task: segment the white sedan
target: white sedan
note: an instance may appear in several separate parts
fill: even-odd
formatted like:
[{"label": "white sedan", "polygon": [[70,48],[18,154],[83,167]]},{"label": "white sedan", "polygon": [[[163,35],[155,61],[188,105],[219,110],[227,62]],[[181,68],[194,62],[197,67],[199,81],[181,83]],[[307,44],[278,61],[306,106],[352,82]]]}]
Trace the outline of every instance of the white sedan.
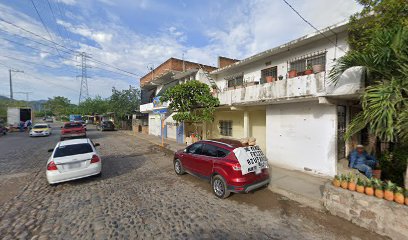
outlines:
[{"label": "white sedan", "polygon": [[53,153],[49,159],[48,158],[46,169],[46,176],[49,184],[53,184],[87,177],[101,174],[102,164],[100,156],[96,151],[95,147],[100,145],[97,143],[93,143],[90,139],[86,138],[87,139],[73,139],[59,142],[54,149],[48,150]]}]

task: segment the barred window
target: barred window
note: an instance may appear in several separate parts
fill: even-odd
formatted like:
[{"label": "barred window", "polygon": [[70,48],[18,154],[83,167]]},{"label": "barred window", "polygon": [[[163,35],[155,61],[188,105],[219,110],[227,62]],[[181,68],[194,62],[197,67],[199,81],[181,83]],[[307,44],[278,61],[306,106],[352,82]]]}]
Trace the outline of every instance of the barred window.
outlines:
[{"label": "barred window", "polygon": [[228,85],[228,89],[230,87],[238,86],[242,86],[243,84],[243,75],[239,75],[241,76],[237,76],[227,80],[228,82],[227,81]]},{"label": "barred window", "polygon": [[297,60],[290,62],[290,70],[296,70],[298,73],[303,72],[306,70],[306,67],[315,65],[319,65],[319,64],[323,66],[323,69],[321,70],[325,71],[326,61],[326,53],[321,54],[307,57]]},{"label": "barred window", "polygon": [[275,67],[272,67],[261,70],[261,84],[262,84],[266,82],[266,78],[267,76],[271,76],[275,78],[276,80],[277,78],[277,66],[273,66]]},{"label": "barred window", "polygon": [[230,120],[221,120],[220,122],[219,120],[220,128],[220,135],[225,136],[232,136],[232,121]]}]

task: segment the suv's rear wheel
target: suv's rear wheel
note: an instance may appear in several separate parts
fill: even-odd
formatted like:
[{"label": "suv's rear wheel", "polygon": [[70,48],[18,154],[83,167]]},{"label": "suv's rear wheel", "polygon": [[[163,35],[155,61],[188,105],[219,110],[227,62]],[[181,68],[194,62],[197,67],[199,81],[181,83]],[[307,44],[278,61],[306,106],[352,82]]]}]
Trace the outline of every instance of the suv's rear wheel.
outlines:
[{"label": "suv's rear wheel", "polygon": [[179,159],[175,159],[177,160],[174,160],[174,169],[177,175],[182,175],[186,172],[185,171],[182,165],[180,160]]},{"label": "suv's rear wheel", "polygon": [[227,190],[227,186],[226,182],[223,177],[219,175],[215,175],[212,179],[212,181],[211,181],[213,193],[219,198],[223,199],[227,198],[230,194],[230,191]]}]

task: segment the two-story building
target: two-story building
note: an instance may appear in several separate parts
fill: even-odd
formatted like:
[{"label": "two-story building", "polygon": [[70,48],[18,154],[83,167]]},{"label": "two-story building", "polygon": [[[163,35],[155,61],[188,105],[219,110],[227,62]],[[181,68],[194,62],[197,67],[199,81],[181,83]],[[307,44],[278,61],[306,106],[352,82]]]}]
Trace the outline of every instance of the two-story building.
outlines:
[{"label": "two-story building", "polygon": [[348,146],[343,139],[344,132],[351,115],[359,110],[358,99],[364,84],[360,68],[349,69],[341,77],[337,84],[333,84],[328,76],[330,70],[338,58],[342,56],[348,51],[347,36],[347,23],[341,23],[273,48],[216,70],[212,71],[211,75],[220,89],[218,96],[221,104],[216,113],[214,123],[207,125],[207,138],[228,137],[238,138],[255,137],[259,146],[265,151],[269,162],[273,165],[296,170],[304,171],[319,175],[332,176],[336,174],[337,161],[346,156]]},{"label": "two-story building", "polygon": [[186,135],[189,132],[190,124],[180,123],[175,122],[172,117],[173,113],[168,109],[168,103],[160,101],[160,96],[168,89],[180,83],[183,83],[189,80],[196,80],[211,84],[206,74],[216,69],[215,67],[193,62],[183,60],[175,58],[170,58],[151,71],[140,79],[141,95],[141,101],[140,112],[147,114],[145,121],[148,125],[146,131],[149,135],[162,136],[166,138],[174,139],[181,143],[184,143]]}]

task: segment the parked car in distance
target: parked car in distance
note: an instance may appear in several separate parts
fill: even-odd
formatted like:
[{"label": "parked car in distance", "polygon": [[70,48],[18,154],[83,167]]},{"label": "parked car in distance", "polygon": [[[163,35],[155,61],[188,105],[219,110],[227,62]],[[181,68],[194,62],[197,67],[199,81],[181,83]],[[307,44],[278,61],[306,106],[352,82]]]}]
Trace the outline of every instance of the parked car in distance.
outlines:
[{"label": "parked car in distance", "polygon": [[46,177],[49,184],[53,184],[73,180],[101,174],[102,162],[100,157],[95,148],[100,145],[97,143],[94,144],[90,139],[84,138],[86,139],[75,139],[59,142],[54,149],[47,150],[52,153],[46,164]]},{"label": "parked car in distance", "polygon": [[231,139],[218,139],[216,140],[205,140],[194,143],[186,148],[175,153],[174,158],[174,169],[177,175],[181,175],[186,172],[210,181],[213,193],[220,198],[227,198],[231,192],[239,193],[248,192],[269,184],[270,179],[268,169],[264,168],[259,174],[252,172],[243,175],[241,171],[241,166],[233,151],[235,148],[244,147],[240,141]]},{"label": "parked car in distance", "polygon": [[105,131],[108,130],[113,131],[115,130],[115,126],[113,122],[111,121],[102,121],[98,126],[97,124],[97,129],[101,131]]},{"label": "parked car in distance", "polygon": [[48,124],[44,123],[38,123],[33,126],[30,131],[29,134],[30,137],[43,136],[48,136],[52,134],[52,129]]},{"label": "parked car in distance", "polygon": [[48,116],[49,117],[47,117],[43,120],[46,122],[52,123],[53,121],[53,117]]},{"label": "parked car in distance", "polygon": [[61,135],[60,140],[62,141],[68,138],[85,138],[86,136],[86,131],[82,123],[76,122],[67,122],[69,123],[64,123],[64,124],[61,128]]}]

